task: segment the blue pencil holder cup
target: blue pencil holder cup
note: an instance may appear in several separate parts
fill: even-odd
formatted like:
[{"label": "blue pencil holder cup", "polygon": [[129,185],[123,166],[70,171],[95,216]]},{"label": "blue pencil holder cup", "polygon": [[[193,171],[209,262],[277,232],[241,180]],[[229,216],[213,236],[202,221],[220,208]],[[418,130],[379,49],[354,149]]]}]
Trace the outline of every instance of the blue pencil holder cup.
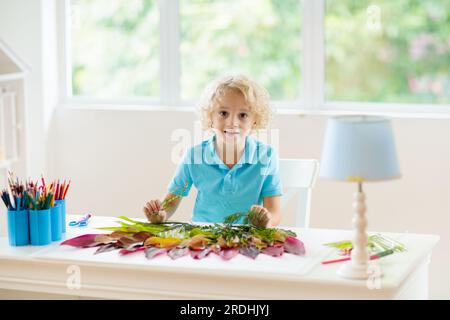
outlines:
[{"label": "blue pencil holder cup", "polygon": [[61,221],[62,229],[62,233],[65,233],[66,231],[66,204],[65,199],[63,200],[57,200],[56,199],[55,204],[60,206]]},{"label": "blue pencil holder cup", "polygon": [[60,210],[61,212],[61,205],[56,203],[54,204],[56,205],[50,208],[51,224],[51,240],[54,241],[60,240],[62,236],[62,216]]},{"label": "blue pencil holder cup", "polygon": [[45,210],[29,210],[31,245],[46,245],[51,243],[52,234],[51,233],[51,215],[50,209]]},{"label": "blue pencil holder cup", "polygon": [[22,246],[30,244],[29,220],[29,214],[28,210],[19,210],[21,211],[8,210],[7,214],[8,220],[8,228],[9,244],[12,246]]}]

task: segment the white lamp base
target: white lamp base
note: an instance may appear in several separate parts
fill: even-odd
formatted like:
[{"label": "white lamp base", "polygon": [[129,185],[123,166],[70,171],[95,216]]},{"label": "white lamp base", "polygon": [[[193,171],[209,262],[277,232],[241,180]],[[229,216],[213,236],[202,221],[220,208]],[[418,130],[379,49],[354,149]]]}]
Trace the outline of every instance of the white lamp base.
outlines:
[{"label": "white lamp base", "polygon": [[379,266],[371,262],[368,249],[367,248],[368,238],[366,232],[367,220],[365,216],[366,207],[365,204],[365,195],[362,191],[362,184],[360,181],[358,191],[354,195],[354,200],[353,205],[354,211],[353,224],[355,228],[355,232],[353,240],[353,249],[351,253],[351,260],[342,266],[337,272],[338,275],[345,278],[354,279],[367,279],[374,274],[378,277],[382,276]]},{"label": "white lamp base", "polygon": [[350,261],[342,266],[342,267],[338,269],[337,274],[342,277],[350,279],[368,279],[376,270],[376,277],[382,277],[381,269],[376,265],[372,263],[365,264],[361,265],[355,264]]}]

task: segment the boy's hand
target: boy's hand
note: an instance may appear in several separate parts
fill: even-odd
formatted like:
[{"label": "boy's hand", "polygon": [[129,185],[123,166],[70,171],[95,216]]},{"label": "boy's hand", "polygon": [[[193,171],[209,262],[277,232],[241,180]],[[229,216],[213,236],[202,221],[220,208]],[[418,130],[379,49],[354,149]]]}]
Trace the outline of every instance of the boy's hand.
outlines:
[{"label": "boy's hand", "polygon": [[249,216],[249,221],[254,225],[258,227],[268,227],[270,221],[272,217],[271,212],[270,214],[269,210],[262,206],[257,205],[253,205],[250,210],[253,214]]},{"label": "boy's hand", "polygon": [[147,202],[143,209],[144,212],[149,222],[154,223],[158,223],[166,221],[167,217],[167,215],[165,211],[161,210],[161,203],[157,198],[156,200],[152,200],[149,202]]}]

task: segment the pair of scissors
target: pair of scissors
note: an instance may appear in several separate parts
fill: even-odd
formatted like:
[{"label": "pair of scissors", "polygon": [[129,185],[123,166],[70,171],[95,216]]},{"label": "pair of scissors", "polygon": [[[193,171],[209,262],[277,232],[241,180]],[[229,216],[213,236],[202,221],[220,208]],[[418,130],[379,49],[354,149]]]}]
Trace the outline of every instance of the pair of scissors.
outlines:
[{"label": "pair of scissors", "polygon": [[79,227],[84,227],[88,225],[89,219],[90,219],[92,215],[90,214],[88,214],[84,216],[84,217],[77,221],[76,220],[72,221],[69,222],[69,226],[74,227],[78,226]]}]

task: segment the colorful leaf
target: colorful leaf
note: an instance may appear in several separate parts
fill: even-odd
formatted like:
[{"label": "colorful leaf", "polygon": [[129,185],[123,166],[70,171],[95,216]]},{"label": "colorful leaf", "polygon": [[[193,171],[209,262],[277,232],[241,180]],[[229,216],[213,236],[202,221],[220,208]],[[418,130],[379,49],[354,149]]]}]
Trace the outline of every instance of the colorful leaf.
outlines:
[{"label": "colorful leaf", "polygon": [[261,250],[267,246],[261,239],[254,236],[251,236],[249,240],[249,244],[250,244],[256,247]]},{"label": "colorful leaf", "polygon": [[122,249],[128,250],[132,250],[136,248],[142,247],[143,245],[143,243],[141,242],[137,242],[139,243],[133,243],[125,247],[122,247]]},{"label": "colorful leaf", "polygon": [[248,214],[248,212],[238,212],[234,213],[225,217],[224,219],[224,223],[231,224],[238,223],[239,220],[243,218],[246,218]]},{"label": "colorful leaf", "polygon": [[252,245],[248,246],[241,247],[239,250],[239,253],[250,258],[255,259],[258,255],[260,252],[260,250],[256,247]]},{"label": "colorful leaf", "polygon": [[227,241],[221,236],[220,235],[217,239],[217,245],[222,248],[226,248],[227,246]]},{"label": "colorful leaf", "polygon": [[134,247],[131,249],[121,249],[119,252],[119,254],[123,255],[127,255],[128,254],[137,252],[145,250],[147,248],[144,246],[137,246],[139,247]]},{"label": "colorful leaf", "polygon": [[152,259],[158,256],[167,252],[167,249],[163,248],[152,247],[149,247],[145,248],[144,252],[147,259]]},{"label": "colorful leaf", "polygon": [[118,241],[117,239],[117,245],[122,248],[127,249],[129,249],[136,244],[143,244],[143,241],[138,239],[136,239],[132,236],[123,236],[125,237],[121,237]]},{"label": "colorful leaf", "polygon": [[102,234],[95,237],[95,241],[99,243],[106,244],[108,244],[116,241],[117,240],[113,238],[109,235],[105,234]]},{"label": "colorful leaf", "polygon": [[189,248],[192,249],[202,249],[206,247],[210,242],[210,240],[206,238],[207,237],[203,234],[199,234],[192,237],[189,242]]},{"label": "colorful leaf", "polygon": [[305,253],[305,248],[303,242],[298,239],[295,237],[290,236],[286,236],[284,244],[284,250],[289,253],[297,255],[304,255]]},{"label": "colorful leaf", "polygon": [[133,238],[139,241],[144,241],[153,235],[151,233],[144,231],[140,231],[142,232],[139,232],[133,235]]},{"label": "colorful leaf", "polygon": [[143,243],[147,246],[154,246],[162,248],[173,248],[180,244],[182,240],[183,239],[178,238],[168,237],[169,238],[155,237],[150,237]]},{"label": "colorful leaf", "polygon": [[239,252],[240,251],[236,248],[223,248],[219,253],[220,256],[225,260],[229,260],[235,257]]},{"label": "colorful leaf", "polygon": [[191,257],[198,260],[202,259],[208,256],[212,251],[212,249],[210,248],[204,248],[206,249],[199,250],[195,250],[191,249],[190,252]]},{"label": "colorful leaf", "polygon": [[286,236],[282,231],[278,230],[276,230],[273,235],[273,240],[275,241],[284,242],[286,237]]},{"label": "colorful leaf", "polygon": [[182,248],[174,247],[176,248],[172,248],[169,252],[168,250],[168,256],[174,260],[182,257],[188,254],[189,252],[189,248],[187,247],[180,247]]},{"label": "colorful leaf", "polygon": [[112,238],[116,239],[120,239],[122,237],[127,236],[131,236],[132,234],[133,233],[128,233],[120,231],[115,231],[108,235]]},{"label": "colorful leaf", "polygon": [[94,254],[94,255],[97,254],[110,251],[117,249],[116,245],[113,243],[108,243],[110,244],[105,244],[99,247]]},{"label": "colorful leaf", "polygon": [[99,245],[101,243],[96,242],[96,237],[103,234],[86,234],[77,237],[66,240],[61,243],[61,245],[67,245],[75,247],[80,247],[82,248],[87,247],[91,247]]},{"label": "colorful leaf", "polygon": [[271,246],[264,248],[261,252],[267,255],[269,255],[275,257],[279,257],[283,255],[284,250],[283,246]]}]

